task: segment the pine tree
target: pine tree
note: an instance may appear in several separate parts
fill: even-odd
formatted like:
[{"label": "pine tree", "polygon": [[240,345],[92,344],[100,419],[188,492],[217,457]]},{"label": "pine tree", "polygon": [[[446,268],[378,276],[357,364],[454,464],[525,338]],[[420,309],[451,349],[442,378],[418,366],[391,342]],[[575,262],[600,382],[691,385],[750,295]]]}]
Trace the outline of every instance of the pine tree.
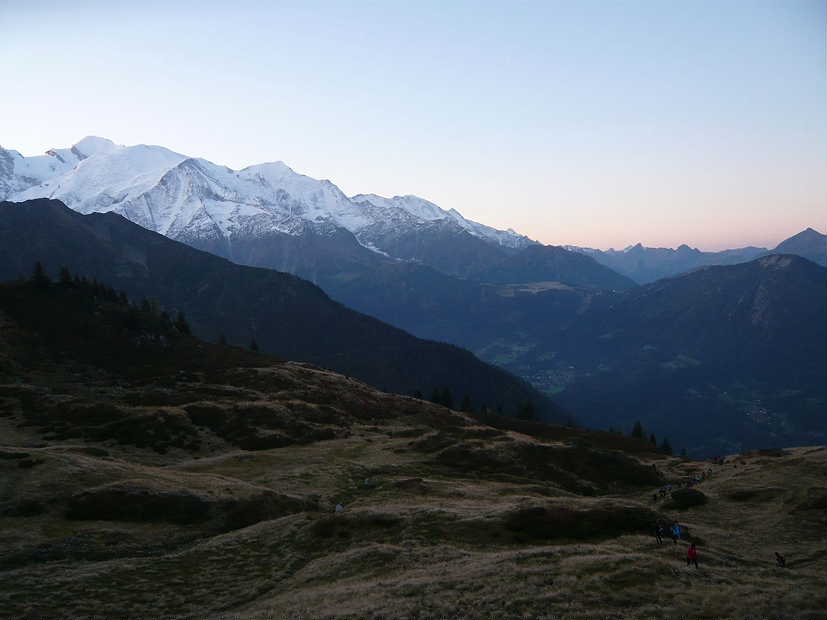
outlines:
[{"label": "pine tree", "polygon": [[65,285],[72,284],[72,278],[70,273],[67,267],[63,266],[60,270],[59,275],[59,280],[60,284]]},{"label": "pine tree", "polygon": [[445,387],[443,393],[443,403],[447,408],[452,409],[454,408],[454,402],[452,393],[449,387]]},{"label": "pine tree", "polygon": [[656,437],[654,433],[651,433],[650,436],[649,440],[650,442],[653,446],[657,446],[657,442]]},{"label": "pine tree", "polygon": [[644,438],[644,434],[642,426],[639,420],[635,422],[635,423],[630,436],[637,438]]},{"label": "pine tree", "polygon": [[435,404],[442,404],[442,390],[439,388],[434,388],[430,401]]},{"label": "pine tree", "polygon": [[473,411],[471,400],[469,395],[465,394],[462,401],[461,407],[461,411],[469,413]]},{"label": "pine tree", "polygon": [[517,418],[523,420],[535,420],[535,412],[533,404],[530,402],[526,402],[519,408],[517,414]]},{"label": "pine tree", "polygon": [[671,445],[668,439],[669,438],[664,437],[660,447],[660,451],[665,454],[671,455],[673,453]]},{"label": "pine tree", "polygon": [[219,336],[218,340],[218,344],[226,346],[227,344],[227,340],[225,335],[222,331]]},{"label": "pine tree", "polygon": [[687,452],[686,448],[682,448],[681,453],[681,458],[686,459],[688,458]]},{"label": "pine tree", "polygon": [[39,260],[35,264],[32,277],[32,282],[39,288],[44,288],[48,287],[50,283],[50,279],[46,273],[42,264]]},{"label": "pine tree", "polygon": [[255,338],[252,338],[249,346],[250,350],[254,352],[258,352],[259,350],[259,346]]},{"label": "pine tree", "polygon": [[178,311],[174,325],[177,330],[181,333],[187,335],[191,335],[191,330],[189,325],[183,312],[182,311]]}]

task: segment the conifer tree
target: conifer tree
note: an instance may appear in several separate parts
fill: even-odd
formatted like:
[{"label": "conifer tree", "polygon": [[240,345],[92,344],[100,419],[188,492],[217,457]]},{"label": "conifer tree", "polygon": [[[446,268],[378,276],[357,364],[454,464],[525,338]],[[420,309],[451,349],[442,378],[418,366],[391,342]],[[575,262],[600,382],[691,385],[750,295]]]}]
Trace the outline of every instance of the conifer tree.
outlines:
[{"label": "conifer tree", "polygon": [[72,283],[72,278],[70,272],[66,266],[62,266],[59,273],[59,280],[60,284],[64,285],[68,285]]},{"label": "conifer tree", "polygon": [[48,287],[50,283],[50,279],[46,273],[44,268],[41,262],[37,261],[35,264],[32,277],[32,282],[39,288],[44,288]]},{"label": "conifer tree", "polygon": [[249,346],[250,350],[254,352],[258,352],[259,350],[259,346],[255,338],[252,338]]},{"label": "conifer tree", "polygon": [[673,453],[671,445],[668,439],[665,436],[661,443],[660,450],[662,453],[670,455]]},{"label": "conifer tree", "polygon": [[218,343],[219,345],[223,345],[226,346],[227,344],[227,340],[225,335],[223,332],[219,334]]},{"label": "conifer tree", "polygon": [[654,433],[651,433],[650,436],[649,440],[650,442],[653,446],[657,446],[657,442],[656,437]]},{"label": "conifer tree", "polygon": [[191,330],[184,313],[182,311],[178,311],[174,324],[175,328],[181,333],[187,335],[191,335]]},{"label": "conifer tree", "polygon": [[535,420],[535,414],[534,405],[530,402],[526,402],[519,408],[517,414],[517,418],[523,420]]},{"label": "conifer tree", "polygon": [[639,420],[635,422],[635,423],[630,436],[637,438],[644,438],[644,434],[642,426]]},{"label": "conifer tree", "polygon": [[450,409],[454,409],[454,402],[452,393],[449,387],[445,387],[443,391],[443,402],[442,404]]},{"label": "conifer tree", "polygon": [[468,394],[465,394],[462,401],[461,407],[461,411],[469,413],[473,410],[470,397]]}]

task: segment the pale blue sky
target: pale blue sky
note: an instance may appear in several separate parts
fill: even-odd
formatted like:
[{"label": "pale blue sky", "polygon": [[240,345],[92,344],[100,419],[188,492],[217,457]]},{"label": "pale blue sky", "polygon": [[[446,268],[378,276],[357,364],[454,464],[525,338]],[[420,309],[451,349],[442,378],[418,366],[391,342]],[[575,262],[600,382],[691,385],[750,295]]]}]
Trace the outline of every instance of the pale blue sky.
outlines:
[{"label": "pale blue sky", "polygon": [[683,0],[499,2],[424,1],[260,2],[61,2],[0,0],[0,144],[28,155],[71,144],[92,133],[125,144],[159,144],[235,168],[280,159],[301,173],[332,180],[347,193],[416,194],[494,227],[512,228],[546,243],[621,247],[638,241],[655,246],[693,245],[709,250],[748,244],[771,245],[809,225],[824,231],[827,220],[825,169],[825,9],[822,0]]}]

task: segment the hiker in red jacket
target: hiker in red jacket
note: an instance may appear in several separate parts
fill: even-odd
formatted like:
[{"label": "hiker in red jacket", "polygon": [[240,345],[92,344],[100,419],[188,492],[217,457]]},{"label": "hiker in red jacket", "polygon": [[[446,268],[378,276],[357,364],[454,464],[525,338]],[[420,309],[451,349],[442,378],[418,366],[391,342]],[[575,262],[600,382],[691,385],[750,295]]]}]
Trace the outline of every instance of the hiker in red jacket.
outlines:
[{"label": "hiker in red jacket", "polygon": [[698,568],[698,558],[697,560],[698,555],[695,543],[692,543],[687,551],[687,557],[686,559],[687,565],[688,568],[692,562],[696,566],[694,567]]}]

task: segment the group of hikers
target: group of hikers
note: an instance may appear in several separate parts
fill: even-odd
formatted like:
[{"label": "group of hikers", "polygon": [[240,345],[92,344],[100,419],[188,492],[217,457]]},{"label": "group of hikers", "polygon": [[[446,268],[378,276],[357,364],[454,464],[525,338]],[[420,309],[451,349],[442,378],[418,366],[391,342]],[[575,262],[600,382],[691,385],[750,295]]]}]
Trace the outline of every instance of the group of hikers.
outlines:
[{"label": "group of hikers", "polygon": [[653,494],[652,501],[655,502],[668,496],[671,494],[674,488],[688,488],[705,481],[712,476],[712,469],[708,469],[698,473],[687,479],[678,482],[674,485],[670,483],[662,486]]},{"label": "group of hikers", "polygon": [[[690,543],[686,553],[686,564],[688,568],[694,564],[695,568],[699,568],[698,559],[698,551],[695,543]],[[669,528],[669,532],[674,545],[678,545],[678,540],[681,539],[683,531],[681,526],[676,521]],[[655,534],[658,544],[663,544],[663,538],[665,535],[664,525],[660,522],[656,525]],[[786,568],[786,558],[778,552],[774,552],[775,556],[776,565],[781,568]]]},{"label": "group of hikers", "polygon": [[[712,473],[712,469],[710,468],[695,475],[691,478],[680,483],[676,486],[690,487],[711,477]],[[698,569],[698,551],[695,543],[690,543],[686,555],[686,563],[687,567],[694,565]],[[682,538],[683,530],[679,523],[673,522],[669,528],[669,534],[674,545],[678,545],[678,540]],[[662,485],[653,495],[653,501],[670,496],[673,490],[673,484]],[[663,523],[659,521],[655,527],[655,536],[658,544],[662,544],[666,531]],[[782,568],[786,567],[786,558],[778,552],[774,552],[775,556],[776,566]],[[715,464],[722,465],[726,462],[724,457],[716,457],[710,460]]]},{"label": "group of hikers", "polygon": [[[694,567],[698,568],[698,552],[695,543],[691,543],[687,550],[686,561],[688,567],[694,563]],[[669,528],[669,532],[674,545],[678,545],[678,541],[682,536],[682,529],[679,523],[673,522]],[[665,534],[664,526],[662,522],[658,522],[655,529],[655,534],[658,544],[663,544],[663,538]]]}]

